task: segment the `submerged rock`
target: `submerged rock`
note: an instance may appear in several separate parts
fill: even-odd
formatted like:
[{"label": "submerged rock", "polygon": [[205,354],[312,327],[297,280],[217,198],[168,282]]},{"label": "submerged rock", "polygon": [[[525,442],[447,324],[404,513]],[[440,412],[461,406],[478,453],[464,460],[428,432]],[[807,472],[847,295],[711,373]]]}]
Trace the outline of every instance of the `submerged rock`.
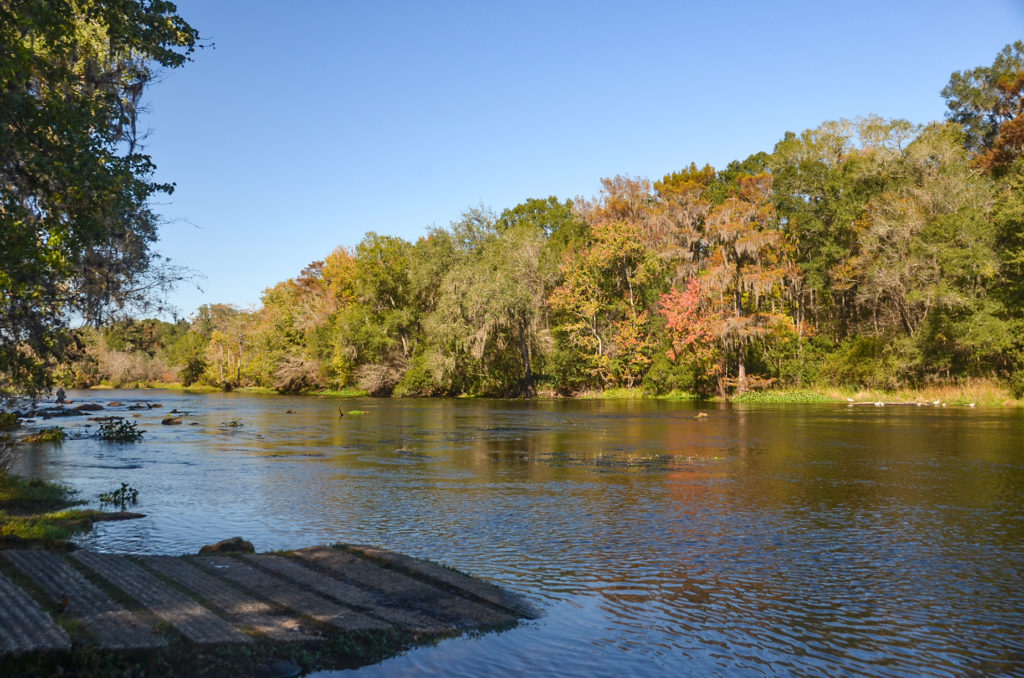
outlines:
[{"label": "submerged rock", "polygon": [[254,553],[255,551],[253,544],[245,540],[241,537],[234,537],[212,544],[203,546],[199,551],[199,555],[218,553],[238,552],[239,553]]}]

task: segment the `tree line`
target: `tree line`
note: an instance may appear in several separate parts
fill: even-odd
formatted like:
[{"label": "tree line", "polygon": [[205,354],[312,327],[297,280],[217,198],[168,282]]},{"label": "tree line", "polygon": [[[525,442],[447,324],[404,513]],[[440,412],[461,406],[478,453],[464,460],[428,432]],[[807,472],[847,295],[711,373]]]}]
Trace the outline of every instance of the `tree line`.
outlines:
[{"label": "tree line", "polygon": [[[602,191],[594,199],[532,199],[498,213],[478,207],[413,242],[371,232],[352,250],[342,247],[264,292],[261,307],[250,312],[224,305],[204,306],[190,321],[166,325],[160,340],[144,349],[186,384],[201,383],[228,388],[252,385],[287,391],[354,386],[374,394],[512,396],[639,386],[652,393],[730,394],[773,385],[852,385],[891,389],[979,378],[1002,380],[1019,395],[1024,387],[1018,368],[1024,360],[1024,192],[1024,117],[1024,42],[1004,47],[992,65],[954,74],[942,93],[949,107],[948,120],[924,125],[876,117],[831,121],[798,134],[788,132],[773,148],[718,169],[692,164],[655,181],[624,176],[602,180]],[[107,333],[103,351],[127,336],[123,327]],[[97,356],[102,337],[93,336],[92,355]]]},{"label": "tree line", "polygon": [[[369,232],[355,248],[341,247],[264,292],[259,309],[245,310],[222,304],[203,306],[191,319],[170,323],[110,315],[174,278],[150,249],[156,233],[149,197],[174,187],[151,183],[152,162],[135,148],[135,103],[154,66],[181,66],[197,43],[198,34],[173,13],[173,4],[124,2],[55,3],[0,17],[4,49],[20,57],[4,75],[3,241],[1,389],[39,390],[59,378],[65,385],[163,380],[220,387],[263,386],[285,392],[355,387],[378,395],[525,395],[641,387],[649,393],[731,394],[770,386],[845,385],[891,389],[980,378],[1003,381],[1018,395],[1024,393],[1024,236],[1024,116],[1024,41],[1005,46],[991,65],[954,73],[942,94],[948,106],[947,120],[924,125],[876,117],[831,121],[798,134],[788,131],[775,147],[717,169],[692,163],[655,181],[623,175],[603,180],[600,194],[590,199],[533,198],[501,212],[471,208],[447,227],[434,227],[416,241]],[[90,323],[72,333],[64,330],[76,314]]]}]

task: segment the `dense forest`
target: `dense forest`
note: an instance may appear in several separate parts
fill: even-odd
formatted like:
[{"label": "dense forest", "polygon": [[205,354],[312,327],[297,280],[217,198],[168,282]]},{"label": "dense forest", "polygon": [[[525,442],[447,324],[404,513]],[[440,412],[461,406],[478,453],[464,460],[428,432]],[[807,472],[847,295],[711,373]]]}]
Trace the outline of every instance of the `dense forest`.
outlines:
[{"label": "dense forest", "polygon": [[340,247],[296,275],[265,290],[260,308],[246,311],[226,305],[205,305],[188,321],[129,320],[78,330],[59,377],[68,385],[169,380],[222,387],[261,386],[287,392],[354,387],[379,395],[524,395],[638,387],[650,393],[731,394],[768,386],[851,385],[880,388],[956,383],[969,378],[1000,380],[1020,397],[1024,387],[1024,210],[1024,41],[1002,49],[992,65],[953,74],[942,94],[949,108],[946,121],[920,126],[903,120],[872,117],[827,122],[798,134],[788,131],[775,147],[719,169],[691,164],[656,181],[625,176],[602,180],[603,189],[594,199],[532,199],[498,213],[477,207],[414,242],[371,232],[353,249]]}]

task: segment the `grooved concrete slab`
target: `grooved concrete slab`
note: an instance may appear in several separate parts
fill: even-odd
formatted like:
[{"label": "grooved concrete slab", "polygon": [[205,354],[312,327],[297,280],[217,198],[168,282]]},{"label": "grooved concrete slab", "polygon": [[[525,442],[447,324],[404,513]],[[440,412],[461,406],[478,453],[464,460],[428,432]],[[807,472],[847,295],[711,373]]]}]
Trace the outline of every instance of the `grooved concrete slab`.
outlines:
[{"label": "grooved concrete slab", "polygon": [[335,577],[350,581],[361,587],[385,593],[398,604],[417,611],[427,611],[460,628],[472,628],[496,626],[515,621],[513,615],[442,590],[429,584],[393,570],[387,569],[368,559],[329,547],[315,547],[294,551],[297,556]]},{"label": "grooved concrete slab", "polygon": [[[314,547],[283,555],[129,556],[78,551],[69,555],[44,551],[0,550],[0,564],[14,579],[0,574],[0,677],[22,670],[24,661],[46,652],[53,669],[80,671],[82,654],[88,658],[98,647],[107,652],[160,652],[184,638],[203,646],[197,660],[218,656],[218,646],[233,645],[229,656],[238,655],[237,645],[261,638],[237,656],[250,658],[254,667],[275,653],[325,653],[346,664],[352,660],[346,642],[322,642],[352,638],[360,643],[379,640],[382,647],[401,648],[406,644],[469,629],[480,630],[506,625],[532,611],[528,604],[496,588],[439,566],[369,547]],[[75,623],[74,647],[60,623],[66,619]],[[241,665],[237,673],[247,675],[256,669]],[[165,656],[172,674],[177,668],[172,657]],[[194,673],[196,666],[180,667],[181,673]],[[296,647],[295,642],[316,644]]]},{"label": "grooved concrete slab", "polygon": [[248,555],[243,557],[251,564],[270,571],[279,576],[349,606],[409,630],[433,633],[453,631],[455,627],[427,614],[389,603],[388,599],[377,591],[366,590],[319,573],[291,559],[279,556],[260,556]]},{"label": "grooved concrete slab", "polygon": [[235,558],[220,556],[197,556],[191,560],[215,576],[230,581],[255,594],[322,623],[347,631],[385,630],[392,628],[390,624],[369,617],[349,608],[340,606],[321,596],[309,593],[287,581],[262,572]]},{"label": "grooved concrete slab", "polygon": [[94,637],[98,646],[107,649],[154,648],[166,645],[166,641],[96,586],[62,557],[54,553],[38,550],[9,550],[0,552],[4,557],[32,579],[47,595],[55,609],[62,603],[65,607],[63,614],[84,624],[86,631]]},{"label": "grooved concrete slab", "polygon": [[397,570],[411,573],[427,580],[432,580],[445,586],[453,588],[529,619],[537,619],[541,614],[524,600],[495,586],[452,569],[400,553],[367,546],[348,546],[350,550],[371,559],[382,561]]},{"label": "grooved concrete slab", "polygon": [[18,588],[8,579],[0,573],[0,656],[40,650],[61,650],[70,648],[70,641],[65,631],[52,621],[48,615],[25,593]]},{"label": "grooved concrete slab", "polygon": [[119,555],[93,553],[85,551],[75,551],[71,557],[87,566],[109,583],[143,605],[158,617],[169,623],[190,640],[199,644],[232,643],[243,643],[251,641],[249,637],[180,591],[163,582]]},{"label": "grooved concrete slab", "polygon": [[177,557],[167,556],[146,556],[136,558],[142,564],[172,580],[221,610],[235,623],[249,627],[271,639],[287,641],[313,640],[319,637],[302,632],[303,621],[294,615],[279,612],[270,605],[243,592],[234,586]]}]

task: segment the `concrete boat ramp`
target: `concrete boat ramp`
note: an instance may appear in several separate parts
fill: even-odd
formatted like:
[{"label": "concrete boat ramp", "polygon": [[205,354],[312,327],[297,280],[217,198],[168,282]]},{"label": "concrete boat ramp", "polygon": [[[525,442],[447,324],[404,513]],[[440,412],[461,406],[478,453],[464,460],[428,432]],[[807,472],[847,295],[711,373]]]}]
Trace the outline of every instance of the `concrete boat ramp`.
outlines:
[{"label": "concrete boat ramp", "polygon": [[[371,662],[412,645],[465,632],[507,628],[524,618],[536,618],[537,612],[523,600],[495,586],[430,562],[381,549],[355,546],[320,546],[273,554],[235,554],[195,556],[133,556],[77,551],[65,555],[41,550],[0,550],[0,674],[60,671],[82,674],[82,656],[103,657],[106,666],[121,676],[127,668],[143,666],[139,673],[169,672],[189,675],[207,665],[210,675],[297,675],[287,672]],[[210,660],[217,656],[232,658],[223,666]]]}]

